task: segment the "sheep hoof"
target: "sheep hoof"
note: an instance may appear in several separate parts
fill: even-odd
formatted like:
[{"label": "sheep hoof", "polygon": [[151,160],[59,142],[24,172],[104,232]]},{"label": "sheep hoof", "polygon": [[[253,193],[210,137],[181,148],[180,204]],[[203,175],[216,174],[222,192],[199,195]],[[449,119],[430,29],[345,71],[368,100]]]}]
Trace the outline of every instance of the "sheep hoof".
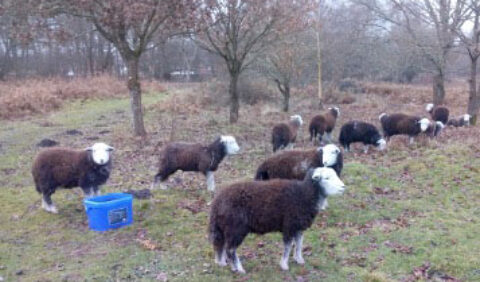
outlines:
[{"label": "sheep hoof", "polygon": [[280,265],[281,269],[285,271],[288,271],[289,269],[288,264],[286,262],[282,261],[281,260]]},{"label": "sheep hoof", "polygon": [[297,264],[304,265],[305,263],[305,259],[304,261],[303,257],[294,257],[295,260]]},{"label": "sheep hoof", "polygon": [[163,190],[167,190],[168,188],[165,184],[161,183],[160,185],[160,189]]}]

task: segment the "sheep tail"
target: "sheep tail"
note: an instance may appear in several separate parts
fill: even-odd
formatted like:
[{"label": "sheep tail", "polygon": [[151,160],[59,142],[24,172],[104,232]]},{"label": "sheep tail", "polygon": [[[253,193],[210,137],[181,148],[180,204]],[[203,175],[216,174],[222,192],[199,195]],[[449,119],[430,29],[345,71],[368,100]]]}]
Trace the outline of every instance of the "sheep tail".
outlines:
[{"label": "sheep tail", "polygon": [[222,231],[220,227],[216,222],[215,217],[216,216],[212,215],[210,220],[209,227],[209,240],[214,246],[223,247],[224,243],[224,236]]}]

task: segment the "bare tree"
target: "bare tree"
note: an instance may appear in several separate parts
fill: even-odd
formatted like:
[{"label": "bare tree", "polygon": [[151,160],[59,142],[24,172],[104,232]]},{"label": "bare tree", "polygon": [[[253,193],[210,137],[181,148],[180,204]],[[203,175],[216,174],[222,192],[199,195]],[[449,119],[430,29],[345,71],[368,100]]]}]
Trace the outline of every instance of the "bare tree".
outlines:
[{"label": "bare tree", "polygon": [[295,35],[288,35],[274,45],[270,48],[262,61],[261,71],[269,78],[274,81],[283,98],[283,111],[289,112],[290,92],[292,84],[302,72],[302,67],[307,61],[307,57],[309,54],[309,47],[300,33]]},{"label": "bare tree", "polygon": [[302,24],[301,20],[306,19],[305,15],[311,10],[311,0],[305,0],[295,1],[283,0],[213,0],[205,1],[200,10],[199,16],[202,33],[195,37],[200,46],[224,59],[230,76],[229,92],[230,100],[230,123],[237,122],[239,115],[239,93],[237,87],[240,74],[253,63],[257,55],[278,38],[279,35]]},{"label": "bare tree", "polygon": [[141,98],[141,90],[139,78],[139,61],[155,34],[168,35],[172,30],[188,20],[194,6],[193,1],[187,0],[105,0],[101,1],[91,0],[70,0],[66,1],[52,0],[46,0],[51,11],[59,12],[81,17],[92,23],[100,34],[115,46],[122,58],[127,68],[128,78],[127,85],[130,94],[132,115],[132,122],[134,134],[138,136],[147,135],[144,125]]},{"label": "bare tree", "polygon": [[480,106],[480,95],[478,95],[477,84],[477,66],[480,55],[480,0],[458,0],[467,6],[470,12],[471,16],[468,23],[473,23],[473,27],[466,32],[461,27],[452,31],[457,33],[461,42],[466,49],[470,60],[470,77],[468,81],[469,83],[469,98],[467,111],[472,117],[472,123],[476,124],[478,114]]},{"label": "bare tree", "polygon": [[[445,96],[445,87],[444,85],[448,55],[453,48],[457,35],[451,30],[458,30],[465,22],[468,11],[464,1],[436,0],[390,0],[384,1],[374,0],[353,0],[354,3],[360,4],[375,12],[381,20],[403,28],[407,31],[411,38],[413,43],[432,64],[434,68],[435,74],[433,78],[433,102],[436,104],[443,104]],[[433,39],[426,41],[424,30],[420,27],[430,28],[433,29],[435,35]],[[389,5],[384,5],[385,2]]]}]

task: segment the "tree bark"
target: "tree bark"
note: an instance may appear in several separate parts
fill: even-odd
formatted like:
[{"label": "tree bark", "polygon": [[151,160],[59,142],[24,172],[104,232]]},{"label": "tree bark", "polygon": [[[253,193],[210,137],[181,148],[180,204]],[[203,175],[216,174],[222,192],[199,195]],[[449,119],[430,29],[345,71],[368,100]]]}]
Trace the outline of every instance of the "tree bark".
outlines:
[{"label": "tree bark", "polygon": [[478,57],[471,57],[471,66],[469,84],[469,96],[467,112],[471,117],[471,124],[475,125],[476,123],[479,110],[480,106],[480,100],[477,94],[480,89],[478,90],[476,89],[477,81],[476,83]]},{"label": "tree bark", "polygon": [[443,73],[441,72],[440,72],[434,76],[433,79],[433,103],[436,105],[440,105],[444,103],[445,96],[444,77]]},{"label": "tree bark", "polygon": [[321,50],[321,46],[320,31],[320,27],[318,27],[318,29],[316,33],[317,53],[318,76],[318,93],[319,109],[323,109],[323,101],[322,82],[322,69]]},{"label": "tree bark", "polygon": [[229,87],[230,103],[230,123],[235,123],[238,121],[239,115],[239,96],[237,84],[238,84],[238,80],[240,73],[235,71],[230,73],[230,83]]},{"label": "tree bark", "polygon": [[282,93],[284,97],[283,110],[284,112],[288,112],[289,110],[290,91],[290,89],[289,85],[286,85],[285,84],[283,93]]},{"label": "tree bark", "polygon": [[141,98],[141,89],[139,79],[138,69],[139,63],[139,56],[131,56],[126,59],[127,69],[128,75],[127,86],[129,91],[131,103],[132,117],[132,123],[135,136],[146,136],[146,131],[144,126],[142,105]]}]

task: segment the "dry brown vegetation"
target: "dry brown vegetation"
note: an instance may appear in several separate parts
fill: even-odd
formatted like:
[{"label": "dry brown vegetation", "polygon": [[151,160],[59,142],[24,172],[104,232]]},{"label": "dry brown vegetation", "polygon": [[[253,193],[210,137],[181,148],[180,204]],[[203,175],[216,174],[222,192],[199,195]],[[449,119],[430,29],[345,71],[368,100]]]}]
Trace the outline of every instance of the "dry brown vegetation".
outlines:
[{"label": "dry brown vegetation", "polygon": [[[125,97],[127,93],[125,82],[112,76],[105,75],[88,78],[76,78],[73,80],[68,80],[61,78],[16,80],[8,81],[0,83],[0,119],[16,119],[31,115],[50,112],[59,109],[66,102],[75,100],[92,99],[101,99],[117,97]],[[156,82],[144,82],[143,87],[146,92],[153,91],[164,91],[162,85]]]}]

